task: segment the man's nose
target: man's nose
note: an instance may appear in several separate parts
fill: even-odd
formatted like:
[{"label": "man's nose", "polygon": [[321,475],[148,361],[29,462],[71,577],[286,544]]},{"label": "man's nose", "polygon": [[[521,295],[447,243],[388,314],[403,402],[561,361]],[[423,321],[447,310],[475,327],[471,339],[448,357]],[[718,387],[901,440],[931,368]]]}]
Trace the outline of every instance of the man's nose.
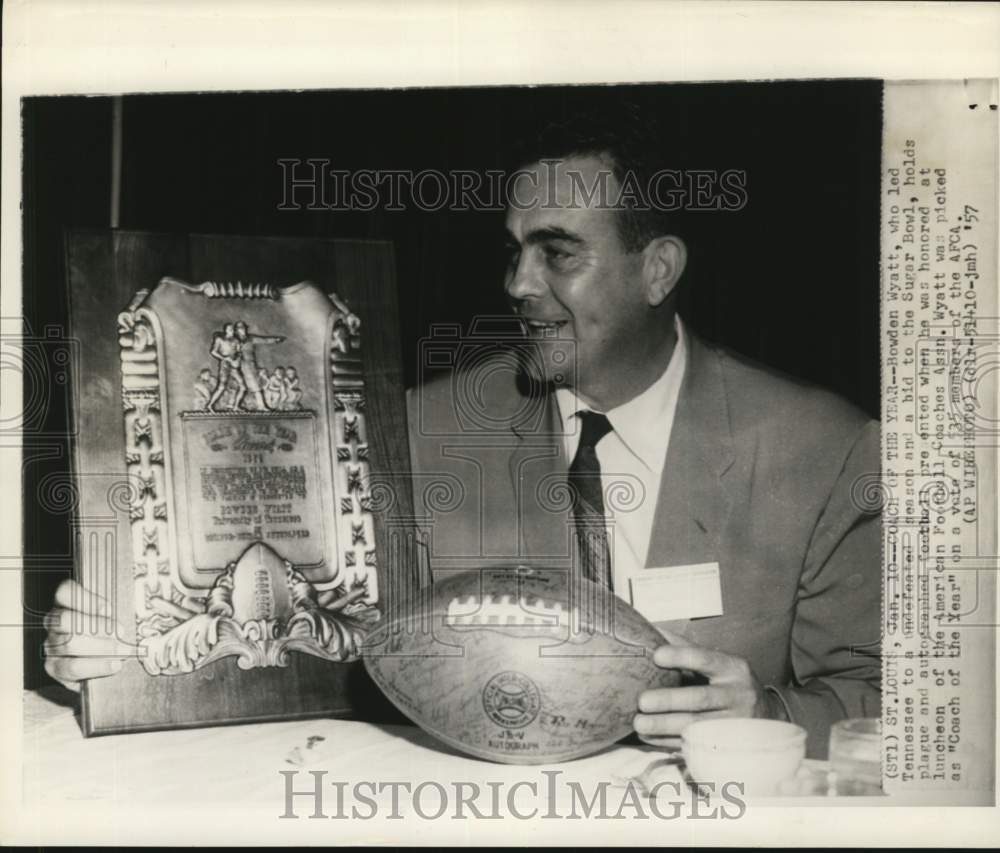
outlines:
[{"label": "man's nose", "polygon": [[515,268],[508,272],[505,288],[508,298],[513,302],[520,302],[543,295],[545,287],[536,265],[528,258],[528,253],[524,251],[521,255]]}]

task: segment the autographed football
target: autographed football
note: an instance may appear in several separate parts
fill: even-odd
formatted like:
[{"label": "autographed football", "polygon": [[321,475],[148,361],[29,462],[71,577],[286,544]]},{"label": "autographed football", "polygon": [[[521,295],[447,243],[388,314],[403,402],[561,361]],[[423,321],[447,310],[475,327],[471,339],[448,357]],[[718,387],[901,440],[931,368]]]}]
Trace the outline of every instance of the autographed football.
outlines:
[{"label": "autographed football", "polygon": [[533,764],[567,761],[599,751],[630,733],[640,693],[647,688],[677,686],[680,673],[655,666],[652,651],[665,642],[661,634],[628,604],[602,587],[559,570],[519,567],[460,572],[427,588],[405,612],[387,620],[366,645],[364,659],[368,672],[392,702],[418,725],[448,745],[480,758],[506,763]]}]

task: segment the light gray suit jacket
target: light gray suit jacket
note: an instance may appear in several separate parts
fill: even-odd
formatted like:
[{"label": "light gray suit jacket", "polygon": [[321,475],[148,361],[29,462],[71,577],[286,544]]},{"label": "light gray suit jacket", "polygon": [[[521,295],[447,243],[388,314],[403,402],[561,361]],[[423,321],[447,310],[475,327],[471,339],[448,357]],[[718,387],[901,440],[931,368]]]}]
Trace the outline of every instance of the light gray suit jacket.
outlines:
[{"label": "light gray suit jacket", "polygon": [[[718,562],[724,615],[661,624],[695,642],[746,658],[761,683],[778,692],[789,718],[808,729],[808,755],[825,757],[830,724],[846,716],[878,716],[881,708],[879,643],[881,605],[880,524],[877,507],[865,505],[866,489],[880,473],[879,424],[831,393],[789,379],[691,336],[689,355],[664,469],[646,566],[652,567]],[[569,566],[573,550],[569,513],[559,495],[568,468],[552,395],[529,396],[519,391],[513,357],[500,353],[410,391],[409,410],[416,507],[424,512],[429,563],[436,577],[449,570],[526,562],[544,566]]]}]

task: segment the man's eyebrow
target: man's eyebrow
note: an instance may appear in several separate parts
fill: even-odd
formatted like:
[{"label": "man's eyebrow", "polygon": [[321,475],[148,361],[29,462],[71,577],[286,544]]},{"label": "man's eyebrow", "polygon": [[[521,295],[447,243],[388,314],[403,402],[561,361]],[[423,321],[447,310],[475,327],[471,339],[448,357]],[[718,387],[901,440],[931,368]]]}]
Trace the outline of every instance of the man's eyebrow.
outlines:
[{"label": "man's eyebrow", "polygon": [[[582,244],[586,241],[580,236],[558,226],[547,226],[532,230],[525,235],[524,244],[532,245],[552,240],[559,240],[576,244]],[[516,245],[520,242],[511,232],[507,230],[506,237],[508,242]]]}]

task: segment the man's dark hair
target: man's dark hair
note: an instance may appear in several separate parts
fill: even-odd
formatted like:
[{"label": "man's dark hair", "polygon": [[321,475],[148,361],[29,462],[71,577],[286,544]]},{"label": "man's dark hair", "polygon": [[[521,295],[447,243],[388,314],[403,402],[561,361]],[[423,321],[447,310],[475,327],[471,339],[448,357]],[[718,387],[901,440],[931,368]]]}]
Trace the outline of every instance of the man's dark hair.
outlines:
[{"label": "man's dark hair", "polygon": [[606,160],[619,186],[629,185],[618,211],[619,232],[625,251],[640,252],[651,239],[671,232],[673,218],[647,194],[652,176],[670,165],[663,162],[663,150],[654,115],[636,103],[619,99],[596,104],[591,103],[580,109],[573,109],[573,104],[566,105],[569,114],[549,123],[538,133],[524,138],[517,146],[513,160],[516,169],[547,159],[567,159],[574,156],[599,156]]}]

